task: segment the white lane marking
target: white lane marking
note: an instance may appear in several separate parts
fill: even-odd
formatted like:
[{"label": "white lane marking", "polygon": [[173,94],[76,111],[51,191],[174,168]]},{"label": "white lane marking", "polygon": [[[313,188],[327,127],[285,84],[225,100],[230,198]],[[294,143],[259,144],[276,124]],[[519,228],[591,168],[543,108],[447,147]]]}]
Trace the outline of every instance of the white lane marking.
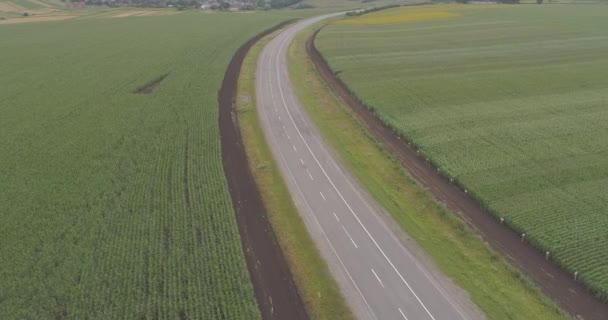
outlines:
[{"label": "white lane marking", "polygon": [[313,180],[314,180],[314,179],[310,172],[308,168],[306,170],[308,174],[310,179]]},{"label": "white lane marking", "polygon": [[[309,211],[309,215],[313,217],[317,225],[331,249],[334,255],[338,260],[342,268],[361,297],[373,319],[378,319],[362,292],[337,252],[317,218],[302,190],[288,165],[284,155],[280,148],[276,148],[281,158],[281,160],[288,172],[290,177],[297,189],[300,196],[304,201]],[[277,139],[272,132],[272,126],[270,126],[270,121],[265,109],[262,108],[268,134],[277,146],[279,145]],[[272,88],[273,87],[269,85],[273,103],[276,106]]]},{"label": "white lane marking", "polygon": [[[352,183],[343,170],[335,161],[334,157],[329,157],[330,160],[334,166],[342,175],[350,187],[357,195],[368,209],[371,212],[376,213],[372,215],[382,226],[390,236],[407,256],[413,261],[416,266],[432,284],[435,288],[449,303],[460,316],[464,319],[468,319],[445,291],[442,286],[437,283],[432,276],[428,274],[417,258],[399,241],[396,235],[380,217],[367,201],[365,197],[361,193]],[[317,137],[313,135],[315,142],[327,153],[322,147],[322,143]]]},{"label": "white lane marking", "polygon": [[341,226],[342,228],[346,234],[353,244],[355,248],[359,248],[358,247],[351,236],[350,235],[346,229],[342,224]]},{"label": "white lane marking", "polygon": [[304,165],[305,164],[303,160],[302,159],[301,157],[300,159],[299,159],[302,165]]},{"label": "white lane marking", "polygon": [[324,195],[320,190],[319,192],[320,194],[324,201],[325,200],[326,200],[325,196]]},{"label": "white lane marking", "polygon": [[377,274],[374,270],[373,267],[371,270],[374,275],[380,284],[383,288],[385,287],[381,280]]},{"label": "white lane marking", "polygon": [[[402,250],[405,253],[411,258],[417,267],[440,293],[460,315],[464,319],[469,319],[463,315],[459,307],[456,306],[452,299],[447,296],[442,286],[438,285],[432,276],[430,276],[420,264],[418,259],[412,255],[410,251],[404,247],[402,243],[399,241],[394,233],[378,215],[379,214],[374,214],[375,219],[380,222],[383,227]],[[346,176],[341,167],[336,163],[334,158],[330,156],[329,158],[334,166],[343,176],[351,188],[364,203],[370,212],[377,213],[371,207],[370,205],[361,194],[358,189],[354,187],[350,180]],[[313,135],[313,138],[322,151],[327,152],[321,141],[319,141],[318,137]],[[295,99],[291,96],[291,100],[295,103]],[[276,109],[276,105],[273,100],[273,104]],[[301,113],[298,109],[294,111]],[[338,221],[340,220],[335,216]]]},{"label": "white lane marking", "polygon": [[293,146],[292,144],[293,150],[297,152],[297,150],[294,144]]},{"label": "white lane marking", "polygon": [[338,217],[334,211],[333,214],[335,218],[338,222],[340,221]]},{"label": "white lane marking", "polygon": [[401,309],[402,308],[398,308],[398,309],[400,313],[403,317],[405,320],[409,320],[408,319],[405,315]]},{"label": "white lane marking", "polygon": [[281,121],[282,120],[280,115],[279,114],[278,119]]},{"label": "white lane marking", "polygon": [[291,138],[287,133],[286,135],[289,141],[290,139],[291,141]]},{"label": "white lane marking", "polygon": [[392,268],[398,275],[402,281],[424,309],[431,319],[436,320],[422,301],[392,262],[385,253],[364,225],[351,207],[337,188],[325,170],[304,138],[300,130],[296,124],[285,100],[284,94],[281,85],[285,82],[281,82],[279,68],[279,57],[283,48],[283,44],[289,37],[286,38],[281,45],[275,59],[275,68],[277,75],[277,79],[279,91],[283,104],[284,109],[286,110],[291,121],[303,142],[319,167],[341,199],[372,241]]}]

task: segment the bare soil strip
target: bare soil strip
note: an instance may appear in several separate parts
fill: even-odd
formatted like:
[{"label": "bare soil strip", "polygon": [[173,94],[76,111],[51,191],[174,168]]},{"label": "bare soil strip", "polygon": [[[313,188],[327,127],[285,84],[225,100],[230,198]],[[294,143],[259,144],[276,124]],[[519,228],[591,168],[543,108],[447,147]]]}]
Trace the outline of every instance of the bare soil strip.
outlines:
[{"label": "bare soil strip", "polygon": [[118,18],[126,17],[135,16],[139,15],[145,12],[146,11],[128,11],[126,12],[118,13],[111,16],[111,17]]},{"label": "bare soil strip", "polygon": [[23,12],[27,10],[15,4],[11,3],[4,2],[0,2],[0,11],[7,12]]},{"label": "bare soil strip", "polygon": [[548,296],[554,300],[562,309],[580,319],[605,320],[608,314],[608,305],[601,302],[582,284],[574,280],[574,276],[549,260],[545,260],[545,255],[523,240],[520,235],[504,225],[490,213],[484,210],[480,203],[470,197],[457,186],[453,184],[424,159],[418,156],[415,150],[373,114],[347,87],[334,73],[314,45],[314,41],[319,29],[308,40],[306,45],[308,54],[314,63],[321,77],[332,91],[355,113],[361,122],[377,141],[396,157],[422,187],[429,191],[439,201],[445,204],[450,211],[455,213],[467,222],[495,250],[501,253],[504,258],[532,279],[537,286]]},{"label": "bare soil strip", "polygon": [[110,17],[116,18],[120,18],[136,16],[140,17],[143,16],[151,16],[168,15],[172,15],[178,13],[178,11],[158,10],[139,10],[135,11],[129,11],[115,14]]},{"label": "bare soil strip", "polygon": [[237,83],[243,59],[253,44],[263,37],[291,22],[286,21],[254,37],[240,47],[233,57],[226,71],[222,85],[218,95],[219,107],[219,119],[222,151],[223,165],[240,231],[242,246],[245,254],[250,275],[255,291],[257,301],[264,319],[308,319],[304,304],[299,294],[286,261],[282,253],[270,224],[266,217],[266,211],[261,196],[249,167],[246,154],[238,126],[235,107],[237,88]]},{"label": "bare soil strip", "polygon": [[54,16],[36,16],[22,17],[3,20],[0,20],[0,24],[4,24],[25,23],[35,22],[56,21],[70,19],[78,17],[79,16],[73,15],[58,15]]},{"label": "bare soil strip", "polygon": [[154,11],[147,11],[143,13],[138,15],[139,16],[156,16],[167,15],[171,15],[179,13],[178,11],[156,10]]}]

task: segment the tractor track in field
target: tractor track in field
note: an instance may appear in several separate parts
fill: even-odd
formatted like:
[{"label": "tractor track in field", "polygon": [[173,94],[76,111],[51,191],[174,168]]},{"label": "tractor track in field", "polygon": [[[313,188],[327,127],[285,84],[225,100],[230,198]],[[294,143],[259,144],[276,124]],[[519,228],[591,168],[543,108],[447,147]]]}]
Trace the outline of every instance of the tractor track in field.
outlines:
[{"label": "tractor track in field", "polygon": [[298,292],[285,258],[279,246],[271,226],[266,216],[266,211],[261,195],[250,170],[247,158],[235,113],[235,105],[238,79],[242,63],[250,48],[261,38],[294,21],[290,20],[273,27],[252,38],[242,45],[234,55],[226,71],[221,88],[218,94],[219,110],[219,121],[221,141],[223,167],[227,181],[238,225],[242,246],[256,297],[263,319],[284,319],[303,320],[308,318],[304,304]]},{"label": "tractor track in field", "polygon": [[483,208],[479,202],[469,196],[439,172],[423,158],[418,155],[416,149],[401,138],[370,111],[333,72],[314,44],[315,37],[321,29],[317,29],[306,43],[306,49],[320,76],[332,91],[357,117],[376,141],[382,145],[403,165],[419,184],[452,212],[460,217],[484,239],[494,250],[498,252],[510,263],[515,266],[531,279],[544,293],[556,302],[561,309],[580,319],[601,320],[608,316],[608,305],[597,299],[591,291],[579,282],[575,281],[573,275],[550,260],[546,260],[545,255],[528,243],[521,240],[521,235],[501,223],[499,219]]}]

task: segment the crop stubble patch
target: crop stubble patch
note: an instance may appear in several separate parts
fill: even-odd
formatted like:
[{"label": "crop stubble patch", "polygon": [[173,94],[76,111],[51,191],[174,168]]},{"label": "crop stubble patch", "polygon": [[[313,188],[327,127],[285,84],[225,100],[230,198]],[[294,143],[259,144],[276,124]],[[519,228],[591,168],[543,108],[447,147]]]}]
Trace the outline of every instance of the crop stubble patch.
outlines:
[{"label": "crop stubble patch", "polygon": [[0,21],[0,24],[14,24],[18,23],[41,22],[54,21],[65,20],[70,19],[78,17],[77,15],[56,15],[52,16],[32,16],[26,17],[12,18]]},{"label": "crop stubble patch", "polygon": [[0,11],[9,12],[21,12],[25,11],[25,9],[16,5],[12,3],[9,3],[4,2],[0,3]]},{"label": "crop stubble patch", "polygon": [[345,84],[336,76],[315,46],[314,41],[321,29],[317,29],[306,42],[306,50],[320,76],[330,89],[357,117],[378,143],[382,144],[408,171],[421,186],[432,194],[435,199],[446,205],[449,210],[459,216],[470,226],[495,250],[499,252],[528,276],[550,297],[564,310],[583,319],[604,319],[608,311],[608,305],[601,302],[582,284],[574,280],[572,276],[556,264],[545,259],[545,255],[527,243],[521,241],[521,235],[506,227],[497,219],[483,208],[481,204],[470,197],[418,154],[414,148],[381,121],[374,113],[355,97]]}]

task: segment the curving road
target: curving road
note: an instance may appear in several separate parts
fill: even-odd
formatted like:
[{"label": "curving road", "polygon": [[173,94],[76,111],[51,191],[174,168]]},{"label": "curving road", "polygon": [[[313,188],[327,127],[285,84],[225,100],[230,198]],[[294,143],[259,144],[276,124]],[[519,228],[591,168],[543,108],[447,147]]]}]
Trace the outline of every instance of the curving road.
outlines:
[{"label": "curving road", "polygon": [[294,36],[303,29],[334,14],[317,17],[302,21],[287,28],[266,45],[259,58],[256,76],[256,87],[258,112],[262,121],[266,137],[300,213],[317,246],[328,264],[351,308],[359,319],[437,319],[477,319],[483,317],[465,293],[436,271],[412,241],[408,241],[407,236],[397,229],[388,216],[358,184],[334,157],[298,101],[288,76],[286,51]]}]

